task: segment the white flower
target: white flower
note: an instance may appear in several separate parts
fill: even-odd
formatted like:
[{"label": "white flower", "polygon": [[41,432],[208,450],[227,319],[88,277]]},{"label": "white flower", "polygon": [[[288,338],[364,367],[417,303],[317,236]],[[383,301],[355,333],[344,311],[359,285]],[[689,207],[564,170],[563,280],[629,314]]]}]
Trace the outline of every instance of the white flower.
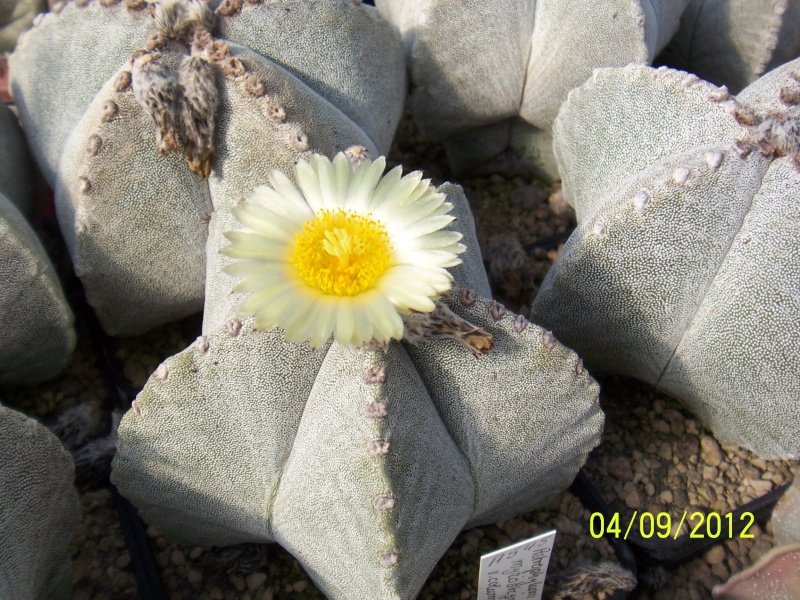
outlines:
[{"label": "white flower", "polygon": [[342,152],[331,161],[320,155],[311,156],[310,162],[298,161],[295,173],[299,191],[286,175],[274,169],[269,175],[270,186],[260,186],[232,213],[246,228],[224,233],[232,243],[221,252],[237,260],[224,269],[230,275],[242,278],[233,291],[252,294],[239,306],[239,316],[254,315],[256,329],[283,327],[286,341],[299,343],[308,340],[316,348],[332,336],[341,344],[359,346],[372,340],[383,342],[403,338],[403,314],[413,311],[429,312],[435,308],[435,299],[451,289],[453,278],[445,269],[461,262],[457,255],[465,250],[460,233],[442,229],[455,219],[448,213],[452,207],[417,171],[402,177],[399,166],[382,177],[386,159],[366,160],[354,166]]}]

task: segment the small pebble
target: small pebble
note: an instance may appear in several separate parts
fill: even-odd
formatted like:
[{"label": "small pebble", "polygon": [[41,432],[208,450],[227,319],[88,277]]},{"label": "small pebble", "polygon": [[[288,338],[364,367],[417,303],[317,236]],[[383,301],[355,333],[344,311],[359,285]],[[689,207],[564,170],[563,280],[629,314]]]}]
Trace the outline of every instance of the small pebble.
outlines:
[{"label": "small pebble", "polygon": [[258,589],[265,583],[267,579],[267,575],[262,572],[254,572],[247,575],[246,579],[246,583],[247,587],[250,591],[254,591]]}]

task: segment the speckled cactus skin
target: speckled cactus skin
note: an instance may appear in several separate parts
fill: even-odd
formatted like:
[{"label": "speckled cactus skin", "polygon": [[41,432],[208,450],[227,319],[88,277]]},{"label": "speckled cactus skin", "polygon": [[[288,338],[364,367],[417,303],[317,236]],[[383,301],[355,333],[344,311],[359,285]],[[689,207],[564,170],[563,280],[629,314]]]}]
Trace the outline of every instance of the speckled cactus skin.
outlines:
[{"label": "speckled cactus skin", "polygon": [[497,2],[478,0],[376,0],[376,6],[403,32],[410,58],[414,116],[424,135],[443,141],[451,164],[456,171],[530,171],[553,180],[559,177],[552,151],[552,123],[569,90],[583,83],[597,66],[623,66],[631,62],[650,63],[677,29],[680,15],[689,0],[617,0],[602,2],[576,3],[557,0],[505,0]]},{"label": "speckled cactus skin", "polygon": [[23,138],[12,112],[4,105],[0,105],[0,283],[0,320],[4,325],[0,330],[0,386],[30,383],[50,378],[64,367],[74,347],[76,338],[73,326],[73,317],[54,269],[41,243],[26,219],[31,203],[31,174],[29,160]]},{"label": "speckled cactus skin", "polygon": [[[288,169],[300,158],[315,152],[330,156],[357,145],[374,157],[386,152],[399,119],[405,94],[404,61],[400,38],[368,7],[345,0],[282,1],[265,3],[225,0],[207,20],[203,36],[187,25],[176,33],[158,22],[164,5],[128,0],[121,3],[77,0],[48,15],[24,36],[11,58],[12,88],[33,153],[55,191],[59,221],[78,275],[105,329],[111,334],[132,335],[202,309],[208,217],[214,208],[214,182],[236,178],[236,168],[251,174],[272,167]],[[189,76],[182,62],[190,53],[194,58]]]},{"label": "speckled cactus skin", "polygon": [[533,318],[552,328],[558,338],[581,354],[591,369],[616,372],[639,378],[682,400],[724,442],[737,442],[764,457],[798,457],[800,450],[800,333],[797,324],[800,313],[800,182],[797,138],[800,94],[800,61],[791,62],[761,78],[734,98],[726,91],[684,72],[643,67],[597,70],[590,82],[572,92],[555,122],[555,149],[563,177],[563,192],[577,211],[579,225],[543,283],[532,307]]},{"label": "speckled cactus skin", "polygon": [[682,15],[678,31],[658,59],[672,67],[691,72],[708,81],[720,85],[726,85],[732,93],[737,93],[767,72],[800,55],[800,2],[796,0],[692,0]]},{"label": "speckled cactus skin", "polygon": [[45,11],[47,7],[45,0],[2,0],[0,4],[0,53],[11,51],[15,46],[18,36],[25,30],[31,26],[36,14]]},{"label": "speckled cactus skin", "polygon": [[59,600],[69,598],[72,583],[69,560],[68,546],[80,521],[80,507],[77,493],[73,485],[74,471],[71,457],[52,433],[37,422],[16,411],[0,405],[0,524],[0,598],[19,600]]},{"label": "speckled cactus skin", "polygon": [[232,316],[245,296],[229,293],[236,280],[219,270],[229,260],[216,251],[227,244],[221,232],[241,228],[230,212],[240,192],[233,186],[211,220],[208,286],[203,334],[193,346],[161,364],[121,422],[112,478],[119,490],[136,504],[144,518],[166,534],[188,542],[218,545],[246,542],[278,542],[297,557],[322,591],[331,598],[413,599],[440,557],[463,528],[503,519],[542,505],[570,483],[599,439],[604,419],[597,403],[598,388],[574,352],[557,343],[552,335],[491,300],[467,203],[461,189],[448,183],[439,188],[455,206],[456,226],[468,247],[463,263],[452,270],[460,287],[445,301],[454,312],[494,335],[495,350],[478,357],[454,341],[431,341],[415,346],[393,341],[386,350],[356,350],[331,342],[311,353],[309,346],[285,343],[281,330],[253,332],[251,319],[240,321]]},{"label": "speckled cactus skin", "polygon": [[784,546],[776,546],[759,559],[755,564],[730,578],[728,582],[713,589],[713,600],[797,600],[800,589],[800,542]]},{"label": "speckled cactus skin", "polygon": [[772,531],[778,545],[800,544],[800,480],[795,476],[794,482],[775,505],[772,515]]}]

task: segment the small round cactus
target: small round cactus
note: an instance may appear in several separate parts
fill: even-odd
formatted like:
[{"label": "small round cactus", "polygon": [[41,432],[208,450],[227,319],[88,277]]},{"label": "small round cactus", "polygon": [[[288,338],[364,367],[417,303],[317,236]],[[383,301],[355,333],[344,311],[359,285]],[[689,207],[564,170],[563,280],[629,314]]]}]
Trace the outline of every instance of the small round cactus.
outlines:
[{"label": "small round cactus", "polygon": [[202,309],[208,220],[221,189],[227,189],[241,170],[248,179],[273,167],[288,170],[300,158],[315,151],[330,156],[353,147],[374,157],[387,150],[401,113],[405,90],[402,43],[371,6],[358,6],[348,0],[298,2],[222,2],[215,10],[200,0],[100,2],[83,0],[62,5],[23,37],[11,58],[12,88],[32,150],[55,193],[59,221],[77,273],[105,329],[112,334],[133,335]]},{"label": "small round cactus", "polygon": [[17,600],[60,600],[69,598],[72,583],[68,546],[80,521],[80,509],[78,495],[73,485],[74,471],[71,457],[52,433],[37,422],[16,411],[0,405],[0,524],[0,597]]},{"label": "small round cactus", "polygon": [[0,319],[5,324],[0,331],[0,385],[24,384],[44,380],[53,376],[64,367],[74,347],[76,340],[73,324],[73,316],[65,298],[57,275],[41,243],[26,219],[31,203],[31,174],[27,149],[13,113],[4,105],[0,105],[0,282]]},{"label": "small round cactus", "polygon": [[800,138],[800,61],[796,60],[767,74],[735,96],[686,72],[637,66],[597,70],[591,80],[571,93],[555,122],[555,150],[562,173],[564,194],[576,209],[579,225],[543,283],[531,309],[534,319],[552,328],[556,335],[585,359],[590,369],[635,376],[682,400],[723,442],[740,444],[767,458],[797,458],[800,454],[800,332],[796,325],[800,315]]}]

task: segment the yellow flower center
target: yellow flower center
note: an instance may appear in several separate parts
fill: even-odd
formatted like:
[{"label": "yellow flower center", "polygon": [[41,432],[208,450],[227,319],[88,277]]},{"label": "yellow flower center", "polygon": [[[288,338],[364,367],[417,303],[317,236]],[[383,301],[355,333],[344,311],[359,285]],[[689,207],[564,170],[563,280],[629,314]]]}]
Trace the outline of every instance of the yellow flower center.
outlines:
[{"label": "yellow flower center", "polygon": [[326,294],[340,296],[355,296],[372,288],[381,276],[391,265],[390,257],[392,249],[386,229],[381,223],[367,216],[340,209],[333,210],[318,210],[315,218],[308,221],[296,238],[290,260],[302,279],[310,286]]}]

